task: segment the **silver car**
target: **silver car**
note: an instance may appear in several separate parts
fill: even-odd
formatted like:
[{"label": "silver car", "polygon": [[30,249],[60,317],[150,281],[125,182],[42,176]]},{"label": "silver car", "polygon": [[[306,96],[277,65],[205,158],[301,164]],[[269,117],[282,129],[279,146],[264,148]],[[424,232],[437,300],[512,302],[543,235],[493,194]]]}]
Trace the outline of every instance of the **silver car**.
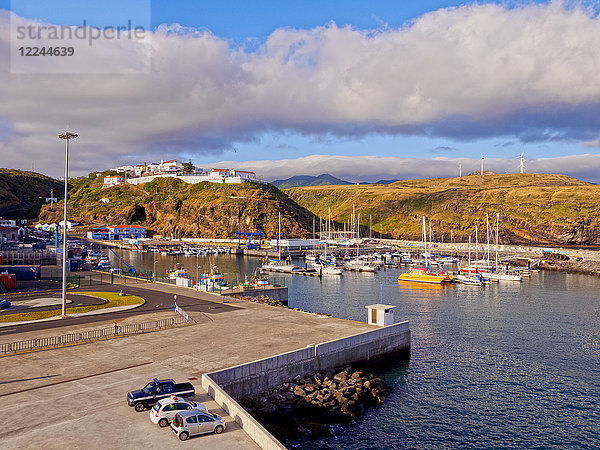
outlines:
[{"label": "silver car", "polygon": [[160,400],[156,403],[154,405],[149,412],[151,421],[162,427],[166,427],[177,413],[188,410],[207,411],[206,407],[200,403],[172,395],[173,396]]},{"label": "silver car", "polygon": [[193,410],[184,411],[178,412],[171,423],[171,428],[176,435],[183,441],[187,440],[190,436],[214,432],[215,434],[219,434],[223,432],[225,428],[225,421],[218,415],[208,412],[202,412]]}]

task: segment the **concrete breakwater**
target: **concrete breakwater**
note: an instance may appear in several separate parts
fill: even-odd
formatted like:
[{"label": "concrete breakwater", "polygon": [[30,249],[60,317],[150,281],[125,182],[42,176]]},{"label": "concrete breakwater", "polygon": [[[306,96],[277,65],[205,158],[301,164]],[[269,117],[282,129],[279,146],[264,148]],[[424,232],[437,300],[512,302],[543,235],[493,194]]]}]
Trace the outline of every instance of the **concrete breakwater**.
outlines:
[{"label": "concrete breakwater", "polygon": [[246,395],[259,394],[269,389],[294,379],[298,375],[303,376],[360,363],[374,362],[385,357],[409,357],[411,345],[410,323],[406,321],[344,338],[318,344],[313,344],[301,349],[218,371],[202,375],[202,386],[215,401],[263,448],[285,448],[265,428],[234,400]]}]

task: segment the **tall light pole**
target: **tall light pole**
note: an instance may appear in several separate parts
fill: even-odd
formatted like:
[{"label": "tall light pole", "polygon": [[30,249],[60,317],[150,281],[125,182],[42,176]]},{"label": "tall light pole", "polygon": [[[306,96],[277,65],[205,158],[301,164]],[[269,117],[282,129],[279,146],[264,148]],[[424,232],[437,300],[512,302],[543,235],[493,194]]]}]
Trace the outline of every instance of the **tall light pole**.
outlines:
[{"label": "tall light pole", "polygon": [[58,135],[58,138],[66,140],[65,157],[64,191],[64,202],[63,225],[63,240],[62,275],[62,312],[61,317],[66,319],[66,277],[67,269],[66,271],[67,251],[67,201],[68,179],[68,163],[69,141],[78,137],[77,133],[65,132]]},{"label": "tall light pole", "polygon": [[155,259],[154,258],[153,267],[153,283],[157,282],[156,281],[156,264],[157,260]]}]

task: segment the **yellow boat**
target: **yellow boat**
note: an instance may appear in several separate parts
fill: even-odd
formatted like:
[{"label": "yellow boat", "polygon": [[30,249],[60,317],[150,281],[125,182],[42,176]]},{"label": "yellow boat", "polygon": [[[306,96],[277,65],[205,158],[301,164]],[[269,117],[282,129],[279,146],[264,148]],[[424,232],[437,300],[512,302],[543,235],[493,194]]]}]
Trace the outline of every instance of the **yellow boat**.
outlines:
[{"label": "yellow boat", "polygon": [[425,269],[414,268],[407,273],[400,274],[397,281],[408,281],[422,283],[436,284],[440,284],[444,282],[453,282],[453,276],[442,272],[436,274],[430,272]]}]

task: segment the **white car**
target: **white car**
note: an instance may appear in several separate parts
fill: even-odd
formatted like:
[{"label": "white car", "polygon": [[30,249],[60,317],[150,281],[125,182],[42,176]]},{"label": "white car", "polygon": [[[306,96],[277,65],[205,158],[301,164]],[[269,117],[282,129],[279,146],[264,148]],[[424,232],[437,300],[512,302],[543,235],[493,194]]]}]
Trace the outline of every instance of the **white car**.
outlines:
[{"label": "white car", "polygon": [[188,410],[192,410],[206,412],[207,408],[203,404],[187,399],[181,397],[171,396],[170,397],[160,400],[153,406],[149,413],[152,422],[162,427],[168,426],[177,413]]},{"label": "white car", "polygon": [[224,419],[217,415],[209,412],[198,412],[191,410],[187,411],[182,411],[176,414],[171,424],[172,431],[178,436],[181,441],[185,441],[191,436],[199,434],[210,433],[221,434],[224,430],[226,425]]}]

